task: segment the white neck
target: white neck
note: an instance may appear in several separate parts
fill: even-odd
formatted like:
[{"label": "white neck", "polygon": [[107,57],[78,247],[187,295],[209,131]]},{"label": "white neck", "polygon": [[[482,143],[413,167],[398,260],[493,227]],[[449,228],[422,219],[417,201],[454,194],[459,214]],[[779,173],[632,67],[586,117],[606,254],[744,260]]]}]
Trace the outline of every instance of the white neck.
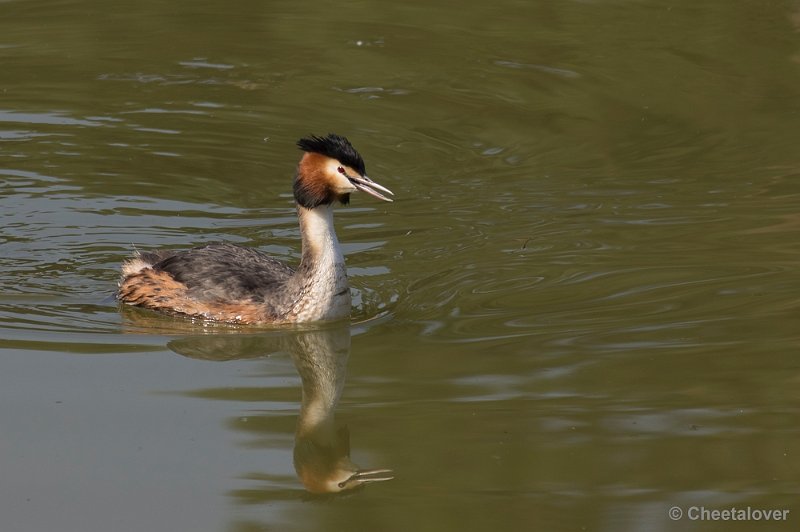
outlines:
[{"label": "white neck", "polygon": [[302,261],[312,260],[316,263],[318,268],[328,269],[334,264],[344,264],[344,259],[335,231],[333,220],[333,210],[332,205],[323,205],[312,209],[307,209],[298,205],[298,213],[302,238]]},{"label": "white neck", "polygon": [[322,205],[310,210],[298,205],[298,213],[302,238],[302,259],[295,276],[300,284],[302,296],[295,309],[299,321],[331,320],[343,318],[349,315],[351,303],[344,258],[335,231],[333,221],[333,205]]}]

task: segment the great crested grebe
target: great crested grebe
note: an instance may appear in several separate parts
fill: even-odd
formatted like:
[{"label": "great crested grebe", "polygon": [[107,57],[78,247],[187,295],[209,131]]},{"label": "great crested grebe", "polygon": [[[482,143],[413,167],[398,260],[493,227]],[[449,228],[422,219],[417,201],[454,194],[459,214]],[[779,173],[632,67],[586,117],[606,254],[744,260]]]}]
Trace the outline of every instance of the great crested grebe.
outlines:
[{"label": "great crested grebe", "polygon": [[333,202],[347,204],[351,193],[359,190],[390,203],[393,192],[367,178],[363,159],[346,138],[333,134],[323,137],[312,136],[298,140],[297,145],[304,153],[298,165],[293,187],[302,239],[302,256],[297,270],[257,250],[226,243],[215,243],[182,251],[168,250],[137,253],[124,263],[117,298],[127,304],[215,321],[247,324],[292,323],[340,319],[350,315],[351,299],[344,260],[333,224]]}]

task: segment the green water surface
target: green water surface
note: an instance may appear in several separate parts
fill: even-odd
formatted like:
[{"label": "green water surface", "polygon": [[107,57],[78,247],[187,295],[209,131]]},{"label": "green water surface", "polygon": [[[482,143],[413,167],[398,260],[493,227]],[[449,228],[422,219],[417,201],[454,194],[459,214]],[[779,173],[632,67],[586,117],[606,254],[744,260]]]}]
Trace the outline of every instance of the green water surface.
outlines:
[{"label": "green water surface", "polygon": [[[9,0],[0,3],[0,530],[10,532],[263,531],[797,530],[800,514],[800,2],[574,0],[467,2],[146,1],[142,2]],[[327,333],[210,325],[118,307],[113,298],[121,262],[133,251],[225,240],[262,249],[296,264],[300,251],[291,191],[299,137],[332,132],[346,135],[363,155],[369,175],[397,194],[392,205],[358,194],[335,214],[355,297],[352,325],[335,331],[337,358],[325,355]],[[330,363],[332,434],[349,433],[350,458],[363,468],[392,468],[395,478],[335,497],[307,493],[293,466],[302,390],[315,378],[297,369]],[[735,508],[790,510],[785,521],[694,520],[698,510]],[[287,346],[304,345],[318,358],[305,359]]]}]

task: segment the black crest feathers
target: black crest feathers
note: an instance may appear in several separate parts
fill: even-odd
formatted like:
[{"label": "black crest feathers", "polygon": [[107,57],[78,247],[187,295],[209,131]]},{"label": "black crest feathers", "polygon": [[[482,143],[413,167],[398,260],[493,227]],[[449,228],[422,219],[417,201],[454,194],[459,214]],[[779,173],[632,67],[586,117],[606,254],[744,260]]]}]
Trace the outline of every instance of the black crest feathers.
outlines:
[{"label": "black crest feathers", "polygon": [[325,137],[312,136],[300,139],[296,144],[300,149],[306,152],[318,153],[337,160],[355,170],[362,176],[366,174],[364,161],[360,155],[345,137],[330,133]]}]

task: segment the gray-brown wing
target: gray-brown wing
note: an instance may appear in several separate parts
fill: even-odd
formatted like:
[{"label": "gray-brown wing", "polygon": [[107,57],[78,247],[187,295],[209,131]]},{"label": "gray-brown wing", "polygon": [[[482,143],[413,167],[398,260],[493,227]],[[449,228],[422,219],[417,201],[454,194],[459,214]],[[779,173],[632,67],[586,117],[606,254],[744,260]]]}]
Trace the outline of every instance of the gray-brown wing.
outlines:
[{"label": "gray-brown wing", "polygon": [[253,301],[261,302],[280,294],[281,290],[294,273],[293,269],[284,263],[257,250],[226,243],[214,243],[208,245],[178,252],[161,252],[167,254],[153,265],[154,269],[167,272],[174,278],[188,287],[190,296],[199,300],[226,302]]}]

